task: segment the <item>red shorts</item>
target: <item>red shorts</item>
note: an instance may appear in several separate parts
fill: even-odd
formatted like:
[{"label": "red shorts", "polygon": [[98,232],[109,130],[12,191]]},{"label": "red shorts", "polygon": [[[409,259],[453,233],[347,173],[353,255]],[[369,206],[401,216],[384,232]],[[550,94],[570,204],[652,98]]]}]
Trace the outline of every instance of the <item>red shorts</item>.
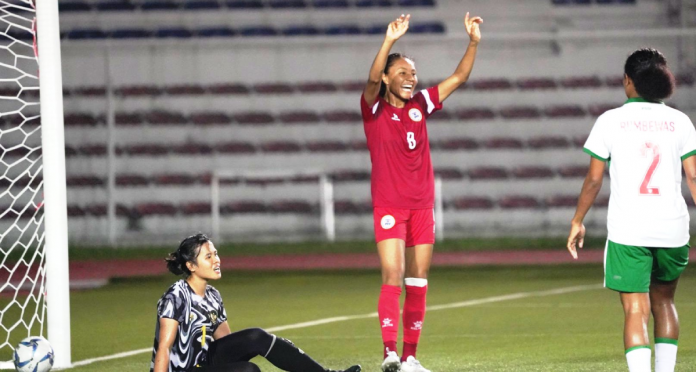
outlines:
[{"label": "red shorts", "polygon": [[434,209],[409,209],[387,208],[375,207],[373,211],[374,227],[376,242],[388,239],[397,238],[405,241],[406,248],[421,244],[434,244],[435,238],[435,232]]}]

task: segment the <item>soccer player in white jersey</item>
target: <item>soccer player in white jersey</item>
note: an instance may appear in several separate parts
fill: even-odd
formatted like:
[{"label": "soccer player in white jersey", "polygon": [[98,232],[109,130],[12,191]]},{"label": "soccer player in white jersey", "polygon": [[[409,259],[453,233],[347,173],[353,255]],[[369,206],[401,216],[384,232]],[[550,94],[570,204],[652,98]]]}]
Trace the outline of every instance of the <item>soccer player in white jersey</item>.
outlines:
[{"label": "soccer player in white jersey", "polygon": [[606,112],[598,118],[584,146],[584,151],[591,155],[589,170],[583,185],[567,243],[567,248],[574,259],[578,257],[576,248],[582,248],[585,231],[583,220],[601,188],[605,165],[609,166],[611,185],[607,222],[608,236],[605,251],[605,287],[619,292],[625,315],[624,336],[625,354],[630,372],[651,372],[651,351],[647,328],[651,311],[654,319],[655,355],[655,372],[675,371],[679,326],[674,297],[679,277],[688,262],[689,236],[689,217],[686,204],[681,192],[681,167],[683,166],[691,196],[696,202],[696,143],[696,131],[690,119],[682,112],[664,105],[663,100],[672,94],[675,83],[664,56],[656,49],[639,49],[631,54],[626,61],[623,83],[628,100],[623,106]]}]

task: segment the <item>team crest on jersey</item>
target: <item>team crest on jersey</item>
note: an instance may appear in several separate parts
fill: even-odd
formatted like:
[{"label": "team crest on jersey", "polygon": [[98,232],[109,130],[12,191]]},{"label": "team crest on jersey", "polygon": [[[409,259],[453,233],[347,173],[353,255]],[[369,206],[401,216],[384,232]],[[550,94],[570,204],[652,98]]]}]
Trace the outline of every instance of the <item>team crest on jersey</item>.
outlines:
[{"label": "team crest on jersey", "polygon": [[385,230],[388,230],[395,226],[395,219],[393,216],[389,215],[384,215],[386,216],[383,216],[380,222],[381,227]]},{"label": "team crest on jersey", "polygon": [[217,319],[218,317],[217,312],[213,310],[209,312],[209,318],[212,324],[216,324],[217,323]]},{"label": "team crest on jersey", "polygon": [[420,110],[416,108],[411,108],[408,113],[411,120],[415,122],[420,122],[423,118],[423,116]]}]

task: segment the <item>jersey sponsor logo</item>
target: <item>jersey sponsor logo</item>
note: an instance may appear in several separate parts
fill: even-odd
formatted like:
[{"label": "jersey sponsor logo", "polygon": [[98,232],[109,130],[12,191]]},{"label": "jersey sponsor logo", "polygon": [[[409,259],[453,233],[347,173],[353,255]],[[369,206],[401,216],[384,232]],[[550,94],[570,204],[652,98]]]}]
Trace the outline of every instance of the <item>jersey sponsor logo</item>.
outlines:
[{"label": "jersey sponsor logo", "polygon": [[423,116],[420,110],[416,108],[411,108],[409,111],[409,116],[412,121],[416,122],[420,122],[423,118]]},{"label": "jersey sponsor logo", "polygon": [[386,215],[381,218],[380,224],[381,226],[384,230],[389,230],[395,226],[395,218],[391,215]]},{"label": "jersey sponsor logo", "polygon": [[396,113],[393,113],[393,115],[391,119],[396,121],[400,121],[400,119]]}]

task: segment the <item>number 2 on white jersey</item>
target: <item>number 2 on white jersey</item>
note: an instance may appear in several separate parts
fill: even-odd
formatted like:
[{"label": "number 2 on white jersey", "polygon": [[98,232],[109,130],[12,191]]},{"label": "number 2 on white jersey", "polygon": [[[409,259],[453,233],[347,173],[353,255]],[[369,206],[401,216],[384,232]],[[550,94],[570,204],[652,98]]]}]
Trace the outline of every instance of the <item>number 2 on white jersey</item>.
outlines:
[{"label": "number 2 on white jersey", "polygon": [[415,137],[414,132],[407,132],[407,139],[408,145],[411,150],[415,149],[416,145],[416,141]]},{"label": "number 2 on white jersey", "polygon": [[660,195],[659,187],[649,187],[650,182],[653,175],[656,169],[660,162],[660,150],[658,146],[650,142],[646,142],[641,149],[641,154],[645,157],[649,156],[650,153],[652,157],[652,161],[640,186],[639,191],[641,195]]}]

